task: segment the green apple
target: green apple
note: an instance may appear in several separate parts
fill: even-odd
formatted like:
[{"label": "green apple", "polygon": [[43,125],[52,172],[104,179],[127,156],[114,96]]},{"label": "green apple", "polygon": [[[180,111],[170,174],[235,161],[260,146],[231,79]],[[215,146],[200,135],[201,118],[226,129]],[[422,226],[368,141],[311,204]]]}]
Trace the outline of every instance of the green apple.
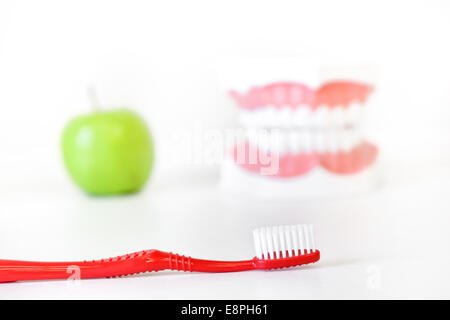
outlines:
[{"label": "green apple", "polygon": [[146,123],[135,113],[125,109],[109,111],[98,111],[90,114],[77,117],[68,123],[64,130],[62,138],[62,149],[65,165],[72,178],[82,189],[91,194],[105,195],[137,192],[145,183],[150,173],[153,162],[153,143]]}]

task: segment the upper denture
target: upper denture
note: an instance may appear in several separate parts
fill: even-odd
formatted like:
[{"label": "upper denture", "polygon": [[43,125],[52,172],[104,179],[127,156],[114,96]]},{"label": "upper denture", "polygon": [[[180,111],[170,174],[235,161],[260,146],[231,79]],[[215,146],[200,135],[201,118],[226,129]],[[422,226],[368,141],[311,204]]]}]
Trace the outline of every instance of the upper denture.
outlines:
[{"label": "upper denture", "polygon": [[289,106],[293,108],[302,105],[307,105],[311,106],[314,104],[315,96],[314,90],[303,84],[286,82],[282,83],[277,83],[266,85],[262,87],[253,87],[248,92],[243,94],[233,90],[230,93],[240,107],[251,110],[267,106],[273,106],[277,108],[284,106]]},{"label": "upper denture", "polygon": [[316,97],[315,106],[326,105],[330,107],[337,106],[341,106],[345,107],[350,105],[353,102],[361,103],[361,104],[365,103],[369,95],[373,89],[370,85],[360,83],[345,81],[338,81],[325,84],[318,89],[316,93]]},{"label": "upper denture", "polygon": [[325,84],[315,90],[303,84],[298,83],[284,82],[275,83],[259,87],[254,87],[250,89],[245,93],[240,93],[234,90],[230,90],[230,94],[240,107],[244,109],[252,110],[264,107],[271,106],[276,108],[287,107],[295,108],[303,106],[307,106],[314,110],[322,105],[330,107],[339,106],[347,107],[353,102],[364,103],[372,91],[372,87],[367,84],[350,81],[333,81]]}]

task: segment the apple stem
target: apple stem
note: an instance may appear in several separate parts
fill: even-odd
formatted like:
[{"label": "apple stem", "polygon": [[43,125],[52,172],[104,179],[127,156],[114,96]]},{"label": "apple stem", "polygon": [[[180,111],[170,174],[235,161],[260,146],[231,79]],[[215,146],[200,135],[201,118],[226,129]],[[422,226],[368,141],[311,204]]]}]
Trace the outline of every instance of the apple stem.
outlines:
[{"label": "apple stem", "polygon": [[90,101],[91,107],[94,112],[100,110],[101,106],[100,100],[99,100],[96,88],[93,86],[89,86],[87,89],[87,93],[89,101]]}]

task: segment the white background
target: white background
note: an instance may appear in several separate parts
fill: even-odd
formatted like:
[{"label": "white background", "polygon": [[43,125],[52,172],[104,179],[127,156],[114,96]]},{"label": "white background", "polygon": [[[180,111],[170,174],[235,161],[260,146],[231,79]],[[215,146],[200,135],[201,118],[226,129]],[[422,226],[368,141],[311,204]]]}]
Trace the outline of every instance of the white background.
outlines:
[{"label": "white background", "polygon": [[[0,236],[0,257],[13,259],[88,259],[154,247],[209,258],[244,258],[252,254],[250,233],[253,227],[267,224],[315,222],[325,254],[321,264],[303,271],[225,275],[153,275],[143,278],[87,281],[72,287],[59,282],[0,285],[0,297],[10,298],[31,297],[237,298],[394,297],[448,297],[447,255],[450,164],[450,44],[450,3],[443,1],[0,1],[0,8]],[[175,130],[192,130],[194,122],[209,128],[226,128],[232,120],[232,111],[223,106],[216,61],[224,55],[243,56],[261,54],[266,55],[327,55],[351,61],[363,61],[377,67],[376,138],[382,148],[385,184],[378,192],[361,198],[335,200],[325,204],[312,201],[266,205],[228,198],[214,188],[218,173],[217,166],[176,164],[169,155],[174,152],[171,137]],[[90,111],[85,86],[96,85],[105,106],[128,106],[141,114],[151,126],[156,146],[156,162],[151,182],[141,195],[121,198],[90,198],[79,192],[67,177],[61,161],[59,146],[61,130],[72,116]],[[379,285],[371,286],[374,271],[382,277]]]}]

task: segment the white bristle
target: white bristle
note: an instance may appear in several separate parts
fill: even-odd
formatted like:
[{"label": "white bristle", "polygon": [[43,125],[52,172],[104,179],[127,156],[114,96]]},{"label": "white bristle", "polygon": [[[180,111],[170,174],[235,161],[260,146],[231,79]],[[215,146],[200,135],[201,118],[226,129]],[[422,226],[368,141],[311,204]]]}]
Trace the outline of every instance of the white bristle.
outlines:
[{"label": "white bristle", "polygon": [[256,251],[256,256],[258,259],[262,259],[262,255],[261,244],[260,237],[259,233],[260,233],[258,229],[255,229],[253,232],[254,241],[255,253]]},{"label": "white bristle", "polygon": [[263,259],[269,259],[268,255],[267,244],[266,234],[264,230],[262,229],[259,234],[260,234],[261,247]]},{"label": "white bristle", "polygon": [[303,225],[304,233],[306,241],[306,253],[310,253],[310,240],[308,229],[306,225]]},{"label": "white bristle", "polygon": [[280,257],[280,253],[279,238],[277,228],[273,228],[271,229],[274,246],[274,254],[276,259],[279,259]]},{"label": "white bristle", "polygon": [[316,247],[314,237],[313,225],[295,225],[293,226],[281,226],[260,228],[253,231],[255,249],[257,259],[277,259],[284,258],[311,253],[316,251]]},{"label": "white bristle", "polygon": [[274,250],[273,246],[272,233],[270,227],[266,228],[266,234],[267,244],[269,260],[270,259],[276,258],[274,256]]},{"label": "white bristle", "polygon": [[287,253],[289,257],[292,257],[292,242],[290,230],[289,226],[285,226],[284,231],[285,236],[286,240]]},{"label": "white bristle", "polygon": [[280,226],[278,227],[278,231],[280,242],[280,247],[282,259],[286,257],[286,242],[282,226]]},{"label": "white bristle", "polygon": [[299,245],[298,243],[297,228],[295,226],[291,226],[291,231],[293,246],[294,255],[297,256],[298,254]]},{"label": "white bristle", "polygon": [[311,243],[311,248],[313,253],[314,252],[316,251],[316,247],[314,233],[313,226],[314,225],[310,224],[309,227]]},{"label": "white bristle", "polygon": [[305,243],[304,236],[302,228],[302,225],[297,225],[297,231],[299,239],[299,245],[300,253],[301,255],[305,254]]}]

